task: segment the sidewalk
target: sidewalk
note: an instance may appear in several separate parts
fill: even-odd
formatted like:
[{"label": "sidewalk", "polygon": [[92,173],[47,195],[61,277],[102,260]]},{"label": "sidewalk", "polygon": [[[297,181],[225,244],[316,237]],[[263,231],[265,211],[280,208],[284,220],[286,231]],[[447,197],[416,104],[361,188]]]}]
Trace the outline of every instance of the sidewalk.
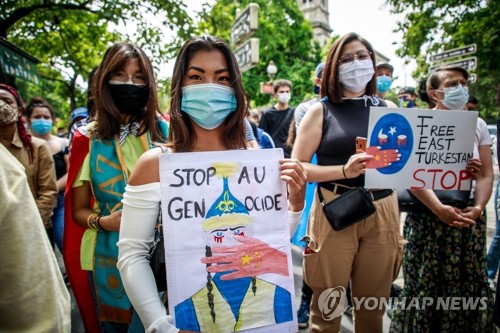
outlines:
[{"label": "sidewalk", "polygon": [[[493,164],[493,168],[495,177],[494,181],[492,194],[487,206],[487,245],[486,252],[491,242],[495,231],[496,223],[496,217],[494,203],[494,198],[496,186],[499,179],[499,168],[497,164]],[[294,275],[296,299],[296,303],[297,309],[300,305],[302,281],[302,248],[292,244],[292,254],[294,269]],[[353,320],[351,316],[343,315],[341,325],[340,333],[353,333]],[[384,332],[389,332],[390,324],[390,319],[386,314],[384,317],[384,326],[383,328]],[[401,269],[398,278],[393,282],[397,285],[402,287],[404,283],[402,273]],[[405,216],[402,213],[401,222],[401,229],[402,231]],[[307,333],[309,329],[300,329],[299,333]]]}]

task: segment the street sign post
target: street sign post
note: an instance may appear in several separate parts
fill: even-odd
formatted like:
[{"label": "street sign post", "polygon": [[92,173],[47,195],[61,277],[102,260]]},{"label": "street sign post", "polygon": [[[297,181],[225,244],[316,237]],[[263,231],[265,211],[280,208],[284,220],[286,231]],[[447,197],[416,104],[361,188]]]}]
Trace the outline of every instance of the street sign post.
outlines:
[{"label": "street sign post", "polygon": [[430,60],[431,62],[440,61],[451,58],[473,54],[477,51],[477,44],[474,43],[463,47],[447,50],[441,53],[440,53],[430,56]]},{"label": "street sign post", "polygon": [[468,58],[461,59],[454,61],[440,64],[440,65],[431,66],[429,69],[430,73],[431,72],[438,67],[442,65],[455,65],[465,69],[468,71],[472,71],[477,69],[477,64],[478,62],[477,57],[470,57]]},{"label": "street sign post", "polygon": [[241,72],[243,72],[255,66],[259,61],[259,38],[249,38],[258,30],[258,4],[254,3],[250,3],[240,14],[237,10],[237,16],[231,28],[231,42],[233,50]]},{"label": "street sign post", "polygon": [[257,31],[258,27],[258,5],[255,3],[250,3],[245,9],[235,20],[232,26],[231,31],[231,42],[233,45],[237,45],[247,39]]},{"label": "street sign post", "polygon": [[251,38],[248,40],[234,51],[235,57],[237,61],[241,71],[243,72],[249,69],[258,64],[259,60],[259,38]]}]

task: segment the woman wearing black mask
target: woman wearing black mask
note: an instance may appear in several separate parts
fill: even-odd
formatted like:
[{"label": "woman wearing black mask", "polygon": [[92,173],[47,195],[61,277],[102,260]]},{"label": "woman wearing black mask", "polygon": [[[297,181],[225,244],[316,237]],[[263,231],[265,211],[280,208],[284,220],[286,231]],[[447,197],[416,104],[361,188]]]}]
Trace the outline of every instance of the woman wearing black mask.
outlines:
[{"label": "woman wearing black mask", "polygon": [[116,265],[118,250],[116,246],[121,218],[121,200],[130,174],[134,168],[137,160],[143,152],[153,147],[153,143],[165,141],[168,133],[166,123],[157,116],[159,113],[154,76],[151,63],[143,51],[135,45],[126,43],[117,43],[109,48],[95,74],[91,89],[96,113],[96,120],[77,131],[74,137],[64,204],[69,208],[65,213],[64,257],[67,271],[87,331],[127,332],[131,323],[131,304],[124,291]]}]

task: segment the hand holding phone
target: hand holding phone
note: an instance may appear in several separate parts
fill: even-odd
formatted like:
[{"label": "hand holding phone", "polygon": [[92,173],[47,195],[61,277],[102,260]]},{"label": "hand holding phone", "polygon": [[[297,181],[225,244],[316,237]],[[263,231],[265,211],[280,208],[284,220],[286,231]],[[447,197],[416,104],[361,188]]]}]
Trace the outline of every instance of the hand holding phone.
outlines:
[{"label": "hand holding phone", "polygon": [[367,139],[363,137],[358,137],[360,136],[356,137],[356,153],[359,153],[366,152],[367,144]]}]

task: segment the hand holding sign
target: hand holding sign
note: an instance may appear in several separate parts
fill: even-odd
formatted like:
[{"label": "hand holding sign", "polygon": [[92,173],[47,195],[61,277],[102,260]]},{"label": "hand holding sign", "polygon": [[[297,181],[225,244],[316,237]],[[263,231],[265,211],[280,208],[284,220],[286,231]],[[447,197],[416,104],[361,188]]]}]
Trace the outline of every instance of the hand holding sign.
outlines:
[{"label": "hand holding sign", "polygon": [[371,146],[366,149],[367,154],[371,155],[374,157],[366,162],[366,168],[371,169],[377,169],[385,167],[391,165],[391,163],[399,160],[400,156],[397,149],[387,149],[383,150],[378,146]]},{"label": "hand holding sign", "polygon": [[288,276],[287,255],[282,252],[255,238],[244,236],[235,235],[233,238],[242,243],[241,245],[220,247],[211,249],[214,256],[202,258],[201,262],[205,264],[213,264],[206,269],[211,273],[232,271],[231,273],[223,275],[220,279],[225,280],[235,279],[245,277],[252,277],[267,273],[273,273]]}]

